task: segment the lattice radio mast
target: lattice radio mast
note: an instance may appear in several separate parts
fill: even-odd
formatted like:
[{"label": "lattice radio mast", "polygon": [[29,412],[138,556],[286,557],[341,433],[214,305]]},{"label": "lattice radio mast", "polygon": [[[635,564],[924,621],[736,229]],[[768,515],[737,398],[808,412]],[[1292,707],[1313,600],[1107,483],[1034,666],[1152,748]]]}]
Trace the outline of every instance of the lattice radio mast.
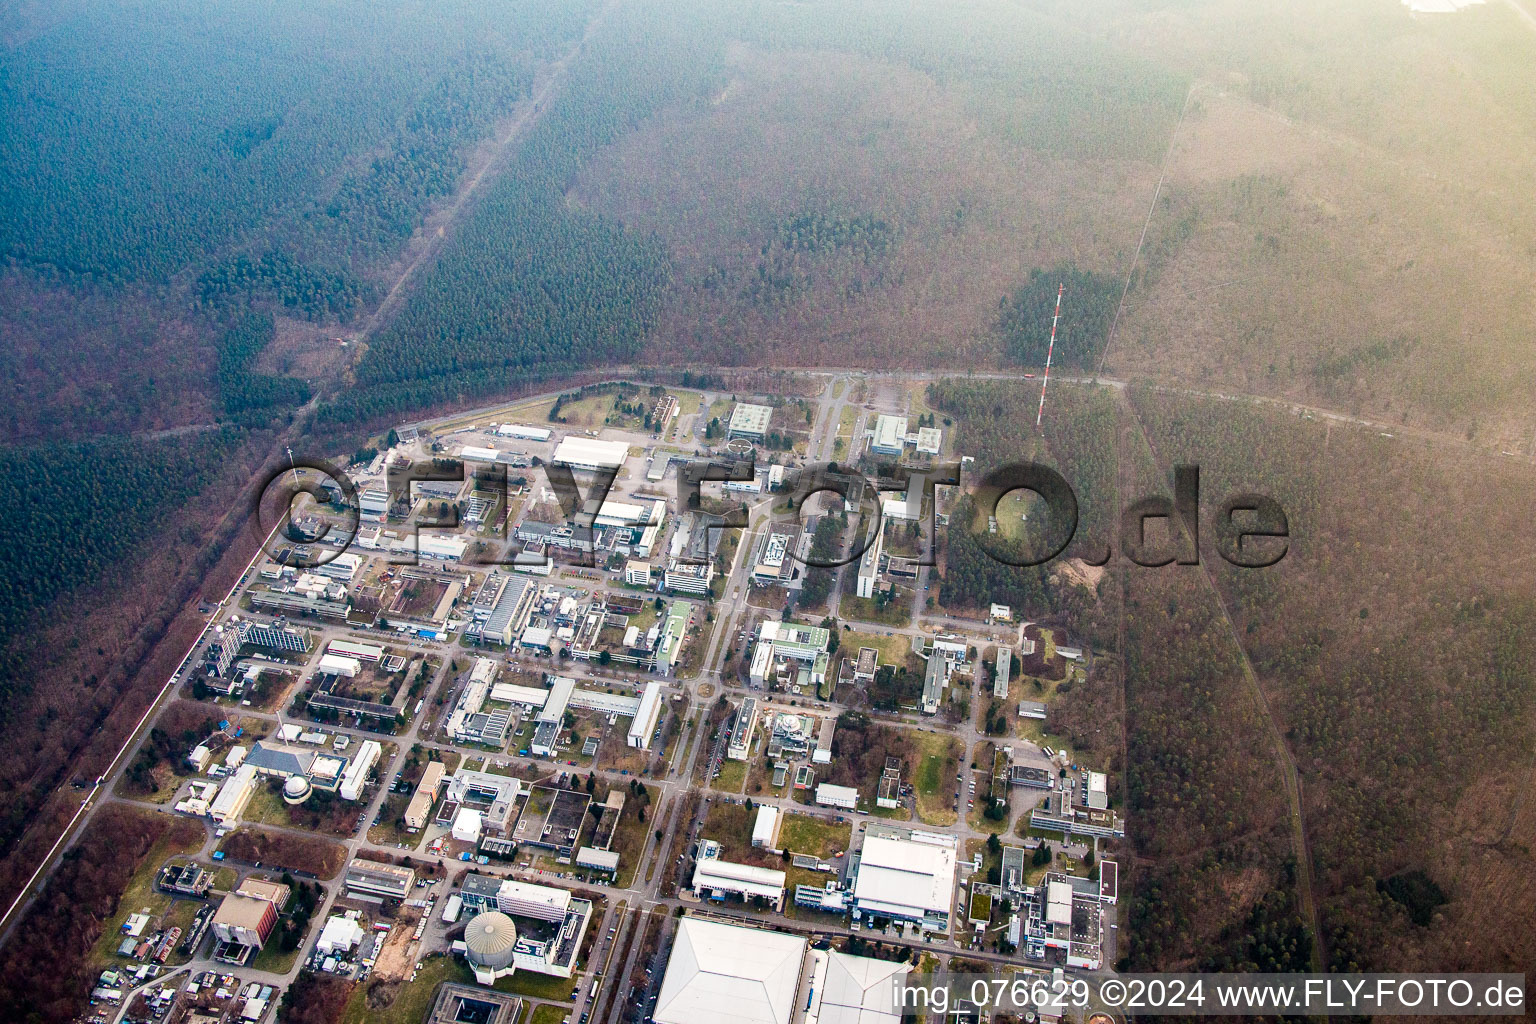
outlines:
[{"label": "lattice radio mast", "polygon": [[1064,288],[1064,284],[1059,284],[1057,297],[1043,379],[1036,424],[1037,428],[1041,425],[1050,370],[1058,321],[1060,317],[1061,301]]}]

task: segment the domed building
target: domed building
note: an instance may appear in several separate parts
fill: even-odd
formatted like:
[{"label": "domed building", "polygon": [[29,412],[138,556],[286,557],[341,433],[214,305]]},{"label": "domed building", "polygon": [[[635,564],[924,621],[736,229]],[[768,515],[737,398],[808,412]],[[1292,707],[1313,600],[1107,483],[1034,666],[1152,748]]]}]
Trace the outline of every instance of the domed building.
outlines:
[{"label": "domed building", "polygon": [[478,915],[467,924],[464,938],[467,958],[478,982],[489,986],[499,978],[514,973],[514,951],[517,940],[517,928],[510,917],[498,911],[488,911]]},{"label": "domed building", "polygon": [[285,782],[282,789],[283,800],[290,805],[299,805],[308,799],[312,792],[312,786],[309,780],[303,775],[296,774],[288,778]]}]

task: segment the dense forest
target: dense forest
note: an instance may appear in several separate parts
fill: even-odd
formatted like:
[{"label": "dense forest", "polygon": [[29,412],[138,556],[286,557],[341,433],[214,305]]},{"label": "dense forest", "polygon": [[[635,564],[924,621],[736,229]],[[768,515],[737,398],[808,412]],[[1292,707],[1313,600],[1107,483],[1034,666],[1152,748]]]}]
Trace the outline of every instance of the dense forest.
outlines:
[{"label": "dense forest", "polygon": [[[1232,491],[1260,489],[1282,503],[1291,522],[1290,551],[1273,570],[1251,571],[1211,562],[1262,685],[1280,712],[1308,794],[1308,819],[1326,951],[1333,968],[1365,970],[1467,955],[1443,936],[1463,928],[1499,928],[1509,879],[1531,871],[1529,853],[1504,842],[1521,825],[1505,794],[1524,784],[1533,747],[1526,710],[1536,690],[1536,662],[1528,642],[1536,611],[1525,575],[1504,571],[1510,551],[1536,546],[1536,528],[1515,510],[1529,483],[1507,467],[1445,453],[1406,450],[1371,432],[1343,431],[1305,420],[1220,402],[1195,402],[1136,390],[1134,402],[1162,459],[1199,461],[1207,510]],[[1529,952],[1498,942],[1477,963],[1499,956],[1529,966]],[[1465,834],[1464,853],[1446,851],[1443,824],[1454,820]],[[1477,500],[1450,510],[1434,497],[1444,493],[1478,494]],[[1436,538],[1423,546],[1401,540]]]},{"label": "dense forest", "polygon": [[676,18],[653,18],[648,11],[627,7],[613,11],[570,68],[570,81],[517,147],[516,155],[458,229],[444,254],[423,279],[396,320],[374,338],[356,372],[359,386],[324,407],[323,419],[344,424],[369,419],[436,400],[505,388],[507,381],[636,357],[658,314],[671,271],[669,257],[656,239],[629,232],[619,223],[572,206],[566,198],[573,177],[592,155],[661,107],[698,98],[719,73],[717,15],[686,27]]},{"label": "dense forest", "polygon": [[1038,268],[1032,269],[1026,282],[1000,301],[996,327],[1005,353],[1014,362],[1029,365],[1044,365],[1049,348],[1059,288],[1061,291],[1061,318],[1057,326],[1052,364],[1058,367],[1093,370],[1106,343],[1123,285],[1106,275],[1063,264],[1049,271]]},{"label": "dense forest", "polygon": [[[0,547],[0,633],[12,638],[22,633],[33,618],[62,596],[87,583],[102,588],[131,561],[137,546],[166,523],[168,515],[198,494],[221,459],[232,450],[239,436],[231,431],[213,431],[157,442],[106,439],[65,445],[0,448],[0,507],[6,520],[5,541]],[[0,670],[0,723],[20,705],[19,696],[31,683],[10,652]]]},{"label": "dense forest", "polygon": [[[30,128],[0,136],[0,168],[9,184],[0,205],[0,253],[89,282],[161,281],[250,241],[303,243],[286,256],[309,257],[316,242],[333,269],[349,269],[353,252],[372,254],[409,234],[427,201],[450,190],[463,166],[461,147],[479,137],[531,83],[531,59],[547,56],[578,32],[592,8],[587,2],[452,2],[419,9],[334,0],[315,5],[289,1],[272,4],[233,3],[203,10],[169,5],[99,5],[10,51],[0,81],[0,119]],[[281,289],[292,272],[278,263],[268,286]],[[315,60],[316,30],[324,33],[325,60]]]},{"label": "dense forest", "polygon": [[218,348],[218,397],[224,413],[243,420],[267,410],[301,404],[309,398],[309,386],[295,378],[256,373],[251,366],[275,335],[275,323],[270,314],[248,314],[241,317],[222,334]]}]

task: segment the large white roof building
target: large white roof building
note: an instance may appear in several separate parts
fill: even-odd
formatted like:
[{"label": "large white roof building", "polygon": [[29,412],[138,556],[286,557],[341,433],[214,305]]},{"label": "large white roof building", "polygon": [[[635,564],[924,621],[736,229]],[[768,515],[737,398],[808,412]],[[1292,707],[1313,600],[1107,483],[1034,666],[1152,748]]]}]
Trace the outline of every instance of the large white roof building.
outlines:
[{"label": "large white roof building", "polygon": [[834,951],[825,954],[825,964],[817,964],[817,973],[822,975],[816,988],[820,1007],[814,1008],[817,1024],[898,1024],[901,1018],[897,1008],[899,987],[912,965],[844,954]]},{"label": "large white roof building", "polygon": [[553,456],[553,461],[567,464],[576,469],[591,470],[622,467],[628,456],[628,444],[621,441],[609,441],[581,437],[567,436],[559,442]]},{"label": "large white roof building", "polygon": [[801,936],[682,918],[653,1014],[655,1024],[792,1024],[807,942]]},{"label": "large white roof building", "polygon": [[956,868],[955,837],[936,833],[913,832],[908,835],[872,831],[863,844],[854,887],[854,907],[861,913],[917,923],[930,930],[947,932]]}]

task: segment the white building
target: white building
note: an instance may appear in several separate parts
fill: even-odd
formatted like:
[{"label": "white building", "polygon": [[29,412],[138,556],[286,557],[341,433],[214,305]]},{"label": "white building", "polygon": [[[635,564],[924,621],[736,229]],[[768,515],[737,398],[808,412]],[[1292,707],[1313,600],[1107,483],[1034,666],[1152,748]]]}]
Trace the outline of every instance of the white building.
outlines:
[{"label": "white building", "polygon": [[692,879],[692,888],[701,898],[721,900],[729,896],[745,900],[754,897],[768,902],[776,910],[782,910],[786,874],[781,870],[718,860],[718,844],[706,839]]},{"label": "white building", "polygon": [[798,935],[687,917],[681,919],[655,1008],[654,1021],[658,1024],[900,1024],[897,992],[911,965],[808,948],[806,939]]},{"label": "white building", "polygon": [[911,965],[829,951],[823,954],[814,954],[812,1004],[805,1019],[821,1024],[898,1024],[902,1020],[898,1000],[904,977],[912,970]]},{"label": "white building", "polygon": [[1086,805],[1090,808],[1102,810],[1108,808],[1107,777],[1104,773],[1089,771],[1085,793]]},{"label": "white building", "polygon": [[711,922],[685,916],[680,922],[652,1017],[656,1024],[794,1024],[807,946],[805,938],[796,935]]},{"label": "white building", "polygon": [[361,671],[362,663],[359,659],[328,653],[324,653],[321,657],[317,666],[317,673],[335,675],[347,678],[353,678]]},{"label": "white building", "polygon": [[254,766],[242,764],[233,774],[225,780],[209,809],[209,817],[222,826],[236,824],[255,791],[257,783],[257,771]]},{"label": "white building", "polygon": [[625,580],[628,585],[649,588],[652,584],[652,567],[649,563],[632,559],[626,563],[625,574]]},{"label": "white building", "polygon": [[347,768],[340,785],[340,795],[344,800],[353,801],[359,799],[367,784],[368,779],[382,752],[381,746],[377,741],[368,740],[363,743]]},{"label": "white building", "polygon": [[532,427],[519,424],[505,423],[495,428],[498,436],[537,441],[547,441],[552,437],[552,432],[549,428]]},{"label": "white building", "polygon": [[737,403],[729,420],[728,433],[730,438],[741,437],[761,441],[768,431],[773,411],[771,407],[745,403]]},{"label": "white building", "polygon": [[881,415],[877,420],[870,446],[873,452],[886,455],[900,455],[906,442],[907,430],[907,420],[905,416]]},{"label": "white building", "polygon": [[419,534],[417,548],[418,556],[448,561],[456,561],[461,559],[467,549],[467,542],[457,537]]},{"label": "white building", "polygon": [[477,842],[480,838],[482,826],[482,820],[480,812],[473,808],[463,807],[458,810],[452,825],[452,836],[454,840],[465,842]]},{"label": "white building", "polygon": [[365,932],[355,917],[347,914],[334,914],[327,921],[316,943],[316,951],[327,956],[346,953],[355,948],[364,936]]},{"label": "white building", "polygon": [[817,786],[815,801],[818,805],[850,810],[855,810],[857,806],[858,792],[855,788],[822,783]]},{"label": "white building", "polygon": [[673,560],[664,572],[663,585],[668,590],[700,596],[707,596],[714,573],[714,563],[696,564],[683,563]]},{"label": "white building", "polygon": [[636,748],[646,748],[657,725],[665,696],[662,684],[658,682],[651,682],[646,684],[638,709],[632,720],[627,736],[628,746]]},{"label": "white building", "polygon": [[617,468],[622,466],[628,457],[629,447],[626,442],[567,436],[557,446],[553,455],[553,462],[567,464],[573,469],[593,471],[603,468]]},{"label": "white building", "polygon": [[771,805],[763,804],[758,807],[753,829],[752,846],[770,850],[776,849],[780,820],[779,808]]},{"label": "white building", "polygon": [[857,571],[856,592],[858,597],[868,599],[873,598],[875,588],[878,582],[881,556],[883,549],[884,523],[882,522],[873,540],[861,555]]},{"label": "white building", "polygon": [[948,932],[956,868],[956,838],[951,835],[914,831],[906,834],[898,830],[872,830],[864,842],[854,886],[854,908],[860,914],[916,923],[926,931]]},{"label": "white building", "polygon": [[759,714],[759,708],[756,698],[749,697],[744,699],[738,710],[733,731],[728,742],[726,756],[732,760],[744,761],[748,758],[752,737],[757,725]]}]

